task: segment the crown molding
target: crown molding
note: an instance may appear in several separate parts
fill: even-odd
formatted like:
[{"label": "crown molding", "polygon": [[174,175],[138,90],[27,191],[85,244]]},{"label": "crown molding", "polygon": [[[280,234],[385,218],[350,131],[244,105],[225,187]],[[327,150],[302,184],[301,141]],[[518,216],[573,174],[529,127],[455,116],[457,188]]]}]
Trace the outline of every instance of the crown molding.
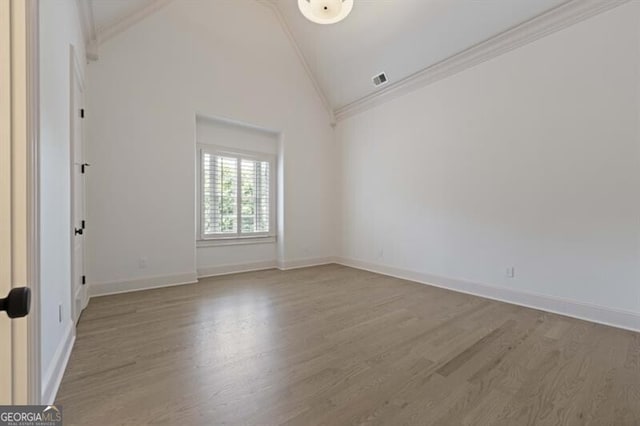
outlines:
[{"label": "crown molding", "polygon": [[[570,0],[561,5],[437,63],[389,85],[378,91],[363,97],[342,107],[334,109],[329,102],[279,7],[273,0],[255,0],[260,4],[268,8],[273,12],[321,101],[331,120],[331,124],[349,117],[480,64],[599,14],[627,3],[632,0]],[[137,10],[101,28],[96,28],[93,15],[93,0],[76,0],[86,44],[87,56],[88,60],[97,60],[97,47],[175,0],[153,0]]]},{"label": "crown molding", "polygon": [[94,17],[92,0],[76,0],[77,9],[79,14],[80,24],[85,42],[85,48],[87,60],[97,60],[98,57],[97,52],[97,35]]},{"label": "crown molding", "polygon": [[427,68],[389,85],[377,92],[370,94],[334,111],[335,117],[339,121],[386,102],[425,86],[453,75],[482,63],[594,16],[629,2],[631,0],[572,0],[533,18]]},{"label": "crown molding", "polygon": [[102,27],[97,28],[97,44],[100,45],[119,34],[123,32],[135,24],[156,12],[173,1],[175,0],[151,0],[151,1],[132,12]]},{"label": "crown molding", "polygon": [[326,110],[329,115],[332,125],[335,125],[336,119],[333,109],[312,70],[298,43],[293,35],[289,26],[280,9],[273,0],[255,0],[260,4],[270,9],[276,17],[283,31],[289,40],[291,45],[321,101]]}]

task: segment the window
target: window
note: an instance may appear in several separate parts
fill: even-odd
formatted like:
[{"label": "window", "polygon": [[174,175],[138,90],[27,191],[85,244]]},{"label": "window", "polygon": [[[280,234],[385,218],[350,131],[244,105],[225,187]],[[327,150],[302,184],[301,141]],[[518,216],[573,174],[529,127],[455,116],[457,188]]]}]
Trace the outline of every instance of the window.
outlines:
[{"label": "window", "polygon": [[200,154],[200,240],[275,237],[275,175],[274,158],[268,155],[255,153],[237,153],[211,147],[202,147]]}]

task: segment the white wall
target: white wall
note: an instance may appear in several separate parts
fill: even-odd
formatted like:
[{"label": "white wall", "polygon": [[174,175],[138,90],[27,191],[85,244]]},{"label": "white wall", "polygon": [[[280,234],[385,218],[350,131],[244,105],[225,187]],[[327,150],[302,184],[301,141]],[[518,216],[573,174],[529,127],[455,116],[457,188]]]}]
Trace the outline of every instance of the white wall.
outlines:
[{"label": "white wall", "polygon": [[[336,197],[335,186],[335,143],[329,118],[272,11],[252,0],[210,1],[177,0],[99,47],[99,61],[89,64],[88,113],[91,118],[88,153],[92,167],[88,182],[88,279],[93,285],[168,277],[196,277],[195,218],[195,116],[224,117],[281,132],[282,183],[283,187],[281,211],[286,218],[279,239],[279,260],[285,266],[307,258],[321,258],[335,254]],[[140,258],[146,259],[146,268],[140,268]],[[232,258],[242,258],[242,253],[235,253]]]},{"label": "white wall", "polygon": [[[640,2],[630,3],[339,123],[336,131],[342,151],[342,229],[341,256],[360,264],[421,273],[446,282],[468,282],[484,284],[628,312],[640,313],[640,56]],[[514,266],[516,277],[507,279],[505,269]]]},{"label": "white wall", "polygon": [[[196,254],[197,276],[203,277],[236,271],[272,267],[277,264],[277,243],[264,241],[258,244],[220,245],[212,246],[210,242],[200,242],[197,246]],[[204,117],[196,117],[196,142],[201,145],[210,145],[245,151],[262,153],[271,155],[277,158],[279,151],[279,135],[272,132],[251,128],[244,124],[231,123]]]},{"label": "white wall", "polygon": [[278,149],[279,135],[271,130],[252,128],[248,123],[236,123],[208,117],[196,116],[196,143],[201,144],[261,153],[278,156]]},{"label": "white wall", "polygon": [[[42,389],[45,394],[55,391],[57,376],[60,372],[59,365],[66,349],[67,335],[72,329],[71,309],[70,202],[70,45],[75,45],[80,65],[84,73],[84,45],[75,0],[58,0],[54,1],[43,1],[39,3],[40,25],[40,166],[41,269],[41,356],[43,385]],[[58,306],[62,305],[62,322],[59,322]]]}]

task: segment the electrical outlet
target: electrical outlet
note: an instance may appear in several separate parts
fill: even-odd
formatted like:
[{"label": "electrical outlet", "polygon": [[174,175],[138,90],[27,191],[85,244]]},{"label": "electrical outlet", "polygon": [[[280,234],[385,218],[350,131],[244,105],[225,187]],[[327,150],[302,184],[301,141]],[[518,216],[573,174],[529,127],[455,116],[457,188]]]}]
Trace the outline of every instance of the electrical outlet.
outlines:
[{"label": "electrical outlet", "polygon": [[147,258],[145,257],[141,257],[138,262],[138,265],[140,269],[145,269],[147,266]]},{"label": "electrical outlet", "polygon": [[511,278],[515,278],[515,267],[510,267],[506,269],[506,277]]}]

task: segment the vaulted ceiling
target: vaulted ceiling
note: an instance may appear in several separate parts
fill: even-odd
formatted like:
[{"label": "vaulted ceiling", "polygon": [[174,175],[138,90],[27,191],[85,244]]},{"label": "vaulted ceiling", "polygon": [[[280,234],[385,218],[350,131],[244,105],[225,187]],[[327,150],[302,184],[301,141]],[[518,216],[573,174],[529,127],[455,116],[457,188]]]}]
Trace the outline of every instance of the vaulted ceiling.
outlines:
[{"label": "vaulted ceiling", "polygon": [[351,14],[343,21],[334,25],[317,25],[306,20],[297,9],[297,0],[275,0],[313,73],[333,108],[339,109],[375,91],[371,78],[377,73],[386,72],[390,82],[399,81],[440,61],[557,6],[566,0],[356,0]]},{"label": "vaulted ceiling", "polygon": [[91,0],[95,21],[96,31],[102,32],[116,25],[125,18],[132,15],[138,11],[146,7],[150,4],[154,2],[154,0]]},{"label": "vaulted ceiling", "polygon": [[[339,111],[385,88],[376,88],[372,82],[373,75],[384,72],[388,75],[390,86],[480,43],[534,18],[567,2],[567,0],[355,0],[352,13],[342,22],[332,25],[319,25],[306,20],[298,10],[297,0],[255,0],[263,3],[270,1],[283,24],[316,85],[331,110]],[[94,28],[98,40],[110,37],[127,23],[131,25],[171,0],[83,0],[93,16]],[[227,0],[201,0],[206,1],[231,1]]]}]

